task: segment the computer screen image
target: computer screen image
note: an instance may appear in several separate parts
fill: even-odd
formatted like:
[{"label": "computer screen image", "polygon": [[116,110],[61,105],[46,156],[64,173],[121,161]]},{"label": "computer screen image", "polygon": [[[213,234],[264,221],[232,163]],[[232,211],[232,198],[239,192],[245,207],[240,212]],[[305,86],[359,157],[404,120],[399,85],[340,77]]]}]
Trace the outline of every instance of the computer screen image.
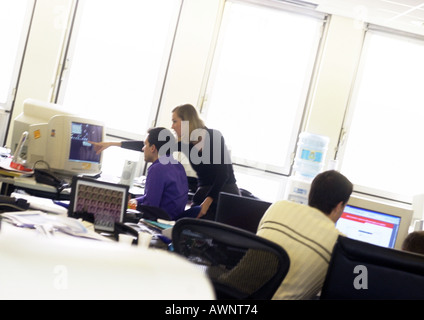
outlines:
[{"label": "computer screen image", "polygon": [[96,154],[95,150],[89,142],[89,141],[96,142],[101,142],[103,135],[103,127],[101,126],[88,123],[72,122],[71,125],[71,135],[69,155],[69,160],[79,162],[89,162],[99,164],[101,159],[100,154]]},{"label": "computer screen image", "polygon": [[337,228],[348,237],[354,239],[359,240],[381,246],[393,248],[395,243],[399,228],[401,218],[373,211],[355,207],[348,205],[337,223]]},{"label": "computer screen image", "polygon": [[75,176],[73,179],[71,197],[68,214],[72,217],[81,217],[88,216],[93,218],[95,230],[110,232],[114,230],[115,223],[122,222],[128,205],[128,191],[129,187],[125,185],[115,184],[88,178]]},{"label": "computer screen image", "polygon": [[382,203],[378,201],[353,196],[349,201],[340,219],[337,221],[336,226],[341,232],[349,238],[362,241],[384,247],[400,249],[403,242],[408,233],[412,215],[412,210]]},{"label": "computer screen image", "polygon": [[259,199],[247,197],[221,192],[218,199],[215,221],[226,224],[249,231],[255,233],[262,217],[271,204],[271,203]]}]

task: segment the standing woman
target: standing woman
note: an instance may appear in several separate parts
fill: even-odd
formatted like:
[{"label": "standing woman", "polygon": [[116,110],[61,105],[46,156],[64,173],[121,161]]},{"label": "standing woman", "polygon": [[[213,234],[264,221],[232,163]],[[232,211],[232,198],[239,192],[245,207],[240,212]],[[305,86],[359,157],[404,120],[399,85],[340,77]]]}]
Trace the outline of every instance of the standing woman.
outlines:
[{"label": "standing woman", "polygon": [[193,204],[202,206],[198,217],[214,220],[217,200],[220,192],[225,192],[235,194],[240,194],[236,181],[230,156],[223,137],[221,133],[217,130],[207,128],[199,116],[196,109],[191,104],[187,104],[176,107],[172,112],[172,129],[176,132],[179,142],[178,149],[186,155],[193,169],[197,173],[198,181],[198,188],[193,198]]},{"label": "standing woman", "polygon": [[[216,206],[220,192],[225,192],[239,195],[240,194],[236,181],[230,156],[223,137],[221,133],[217,130],[207,128],[199,116],[196,109],[190,104],[184,104],[173,109],[172,114],[172,128],[175,132],[178,138],[178,150],[184,153],[188,159],[190,164],[197,175],[198,181],[198,187],[193,199],[193,205],[200,205],[201,209],[197,218],[203,218],[211,220],[215,219]],[[144,145],[143,141],[124,141],[120,142],[110,142],[92,143],[98,153],[111,146],[118,146],[123,148],[141,151]]]}]

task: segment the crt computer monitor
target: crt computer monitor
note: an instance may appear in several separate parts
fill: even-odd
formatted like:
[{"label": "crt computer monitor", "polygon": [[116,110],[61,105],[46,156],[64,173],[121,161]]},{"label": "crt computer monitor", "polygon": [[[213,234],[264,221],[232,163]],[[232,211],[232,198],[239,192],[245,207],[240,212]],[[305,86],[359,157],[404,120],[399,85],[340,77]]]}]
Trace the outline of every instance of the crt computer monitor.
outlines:
[{"label": "crt computer monitor", "polygon": [[48,164],[49,168],[54,172],[70,175],[85,174],[97,174],[101,172],[102,158],[102,154],[96,154],[93,146],[88,142],[100,142],[104,140],[104,126],[102,122],[96,120],[70,115],[58,115],[52,117],[47,124],[37,124],[29,126],[28,146],[28,150],[27,154],[28,164],[34,166],[37,162],[41,160]]},{"label": "crt computer monitor", "polygon": [[[23,103],[23,109],[21,113],[14,119],[12,132],[10,132],[11,140],[9,146],[13,154],[21,138],[23,132],[28,131],[31,125],[39,124],[43,123],[47,124],[52,117],[56,115],[71,115],[72,113],[67,110],[61,105],[31,98],[27,98]],[[22,152],[24,157],[26,157],[26,152],[27,146],[25,145]]]},{"label": "crt computer monitor", "polygon": [[389,248],[401,249],[402,244],[409,231],[413,212],[412,208],[391,203],[376,199],[352,195],[346,206],[341,218],[337,221],[336,226],[343,234],[350,238]]},{"label": "crt computer monitor", "polygon": [[[33,168],[36,163],[43,160],[53,172],[63,173],[72,176],[78,174],[96,174],[101,173],[102,155],[96,155],[92,147],[87,141],[98,142],[104,140],[104,124],[100,121],[87,118],[73,113],[61,105],[40,100],[29,98],[24,101],[22,113],[17,116],[13,122],[13,127],[12,138],[10,148],[14,150],[20,139],[23,132],[28,131],[28,136],[21,155],[26,161],[28,167]],[[46,168],[40,164],[37,168]]]}]

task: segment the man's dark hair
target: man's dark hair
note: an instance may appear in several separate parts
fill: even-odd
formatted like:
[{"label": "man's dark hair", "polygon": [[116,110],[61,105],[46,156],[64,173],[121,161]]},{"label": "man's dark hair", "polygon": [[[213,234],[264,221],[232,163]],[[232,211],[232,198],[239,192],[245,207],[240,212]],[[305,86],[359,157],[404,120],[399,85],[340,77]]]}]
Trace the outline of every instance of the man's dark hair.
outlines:
[{"label": "man's dark hair", "polygon": [[[169,129],[161,127],[155,127],[157,128],[152,128],[148,130],[148,135],[147,140],[150,145],[154,145],[158,151],[159,156],[165,155],[169,155],[175,150],[176,142],[175,137]],[[166,147],[162,148],[166,143],[167,145]]]},{"label": "man's dark hair", "polygon": [[407,251],[420,254],[424,254],[424,231],[413,231],[406,237],[402,245],[402,250]]},{"label": "man's dark hair", "polygon": [[308,204],[312,207],[316,208],[328,215],[336,207],[338,203],[343,202],[343,205],[347,203],[353,190],[353,184],[342,174],[334,170],[330,170],[321,173],[316,176],[312,182],[309,194]]}]

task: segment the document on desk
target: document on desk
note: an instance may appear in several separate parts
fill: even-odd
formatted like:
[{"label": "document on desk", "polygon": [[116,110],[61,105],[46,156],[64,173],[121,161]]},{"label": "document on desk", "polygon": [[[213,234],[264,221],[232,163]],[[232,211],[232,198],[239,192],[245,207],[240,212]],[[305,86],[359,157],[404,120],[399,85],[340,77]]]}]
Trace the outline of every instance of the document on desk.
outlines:
[{"label": "document on desk", "polygon": [[76,237],[88,238],[98,240],[104,240],[105,238],[98,234],[87,229],[79,220],[67,217],[49,214],[41,211],[37,211],[27,210],[29,211],[13,212],[7,212],[0,215],[4,221],[6,221],[17,227],[27,228],[41,230],[47,235],[54,235],[55,232],[59,232]]},{"label": "document on desk", "polygon": [[15,199],[19,199],[21,198],[27,200],[30,205],[30,209],[53,213],[63,216],[67,216],[68,211],[69,210],[64,207],[57,204],[52,200],[50,199],[38,197],[19,193],[15,192],[11,194],[11,196],[17,198]]},{"label": "document on desk", "polygon": [[0,174],[8,176],[15,177],[27,176],[33,174],[33,170],[28,169],[23,171],[11,167],[11,163],[12,159],[10,158],[0,158]]}]

